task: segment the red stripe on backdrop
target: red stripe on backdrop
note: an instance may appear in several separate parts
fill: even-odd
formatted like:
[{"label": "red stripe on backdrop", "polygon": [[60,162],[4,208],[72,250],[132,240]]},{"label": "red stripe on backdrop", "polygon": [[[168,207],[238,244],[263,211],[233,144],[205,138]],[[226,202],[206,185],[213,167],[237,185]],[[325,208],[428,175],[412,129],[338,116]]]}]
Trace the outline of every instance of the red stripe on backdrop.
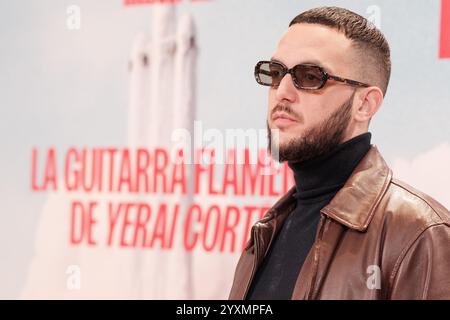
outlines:
[{"label": "red stripe on backdrop", "polygon": [[450,0],[441,0],[441,9],[440,32],[440,41],[439,58],[443,59],[444,58],[450,58]]}]

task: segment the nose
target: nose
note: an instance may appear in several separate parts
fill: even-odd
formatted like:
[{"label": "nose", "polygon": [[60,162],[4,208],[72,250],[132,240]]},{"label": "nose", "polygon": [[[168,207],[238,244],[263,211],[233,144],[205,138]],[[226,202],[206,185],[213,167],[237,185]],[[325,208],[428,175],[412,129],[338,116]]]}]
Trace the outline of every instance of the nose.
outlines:
[{"label": "nose", "polygon": [[292,77],[288,72],[283,78],[280,83],[278,87],[277,89],[276,87],[276,99],[280,102],[285,101],[289,101],[290,103],[294,103],[297,97],[297,89],[294,84],[293,81]]}]

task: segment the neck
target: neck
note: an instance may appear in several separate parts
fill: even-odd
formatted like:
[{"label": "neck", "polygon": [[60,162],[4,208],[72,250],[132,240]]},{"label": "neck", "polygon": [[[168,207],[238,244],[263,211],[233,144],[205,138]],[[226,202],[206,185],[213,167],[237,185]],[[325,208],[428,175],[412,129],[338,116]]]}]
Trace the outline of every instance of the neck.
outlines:
[{"label": "neck", "polygon": [[311,159],[307,161],[297,163],[292,161],[288,163],[290,167],[293,171],[297,190],[296,197],[299,199],[313,198],[332,193],[336,193],[344,184],[355,168],[360,161],[369,150],[370,146],[371,133],[367,132],[351,139],[339,145],[331,151],[319,157]]}]

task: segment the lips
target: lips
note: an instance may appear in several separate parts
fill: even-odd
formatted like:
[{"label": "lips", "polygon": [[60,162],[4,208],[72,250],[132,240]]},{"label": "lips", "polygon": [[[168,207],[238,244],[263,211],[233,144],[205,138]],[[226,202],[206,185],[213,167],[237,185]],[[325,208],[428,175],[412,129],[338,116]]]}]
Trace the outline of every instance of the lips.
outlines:
[{"label": "lips", "polygon": [[298,122],[296,119],[289,115],[285,113],[276,113],[272,116],[272,120],[275,125],[280,128],[283,128],[295,123]]}]

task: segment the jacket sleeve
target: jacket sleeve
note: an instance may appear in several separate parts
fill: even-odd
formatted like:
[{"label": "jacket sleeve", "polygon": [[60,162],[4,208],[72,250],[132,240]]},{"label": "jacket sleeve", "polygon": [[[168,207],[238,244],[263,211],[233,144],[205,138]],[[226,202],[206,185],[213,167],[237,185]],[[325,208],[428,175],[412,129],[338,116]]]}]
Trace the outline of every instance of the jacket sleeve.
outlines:
[{"label": "jacket sleeve", "polygon": [[427,228],[422,232],[410,247],[406,250],[404,255],[400,257],[398,268],[394,268],[391,278],[391,282],[390,299],[450,299],[450,226],[446,224],[439,224]]}]

